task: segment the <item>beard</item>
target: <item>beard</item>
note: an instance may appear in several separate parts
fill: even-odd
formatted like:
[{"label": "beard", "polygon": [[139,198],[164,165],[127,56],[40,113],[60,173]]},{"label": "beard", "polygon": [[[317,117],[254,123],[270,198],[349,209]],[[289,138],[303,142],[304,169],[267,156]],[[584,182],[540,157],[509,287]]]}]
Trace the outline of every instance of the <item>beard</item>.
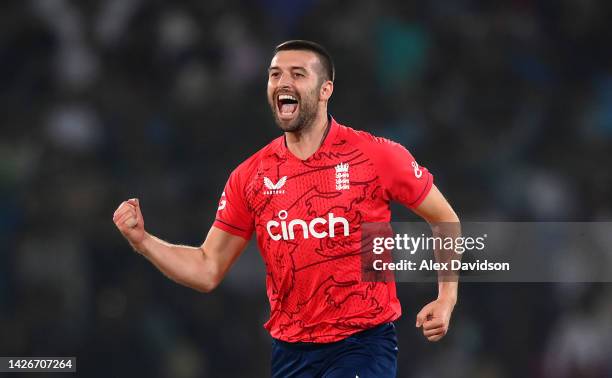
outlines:
[{"label": "beard", "polygon": [[296,132],[305,130],[312,126],[316,118],[318,109],[317,108],[318,103],[317,96],[318,92],[316,88],[302,97],[300,95],[297,112],[299,112],[297,117],[290,121],[284,121],[279,118],[279,111],[276,101],[277,95],[275,94],[272,100],[268,101],[271,108],[274,119],[278,127],[284,132]]}]

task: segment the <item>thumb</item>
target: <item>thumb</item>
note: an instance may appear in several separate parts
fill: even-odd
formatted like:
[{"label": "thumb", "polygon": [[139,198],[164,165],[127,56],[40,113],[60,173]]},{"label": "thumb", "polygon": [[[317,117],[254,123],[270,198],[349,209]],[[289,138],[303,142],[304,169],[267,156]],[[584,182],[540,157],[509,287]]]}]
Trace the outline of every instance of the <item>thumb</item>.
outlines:
[{"label": "thumb", "polygon": [[131,198],[133,199],[128,200],[129,203],[135,207],[137,218],[139,221],[143,219],[141,211],[139,204],[139,199],[137,198]]},{"label": "thumb", "polygon": [[427,319],[430,314],[429,307],[429,305],[427,305],[417,314],[416,319],[416,326],[417,328],[422,326],[422,325]]}]

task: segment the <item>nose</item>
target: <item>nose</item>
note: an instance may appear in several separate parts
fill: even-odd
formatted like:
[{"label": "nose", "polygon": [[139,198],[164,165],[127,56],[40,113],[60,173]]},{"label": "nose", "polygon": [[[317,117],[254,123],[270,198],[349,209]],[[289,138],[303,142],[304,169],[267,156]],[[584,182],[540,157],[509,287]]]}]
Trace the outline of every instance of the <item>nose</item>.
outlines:
[{"label": "nose", "polygon": [[293,82],[293,80],[290,74],[283,73],[280,77],[278,83],[278,87],[283,88],[289,88]]}]

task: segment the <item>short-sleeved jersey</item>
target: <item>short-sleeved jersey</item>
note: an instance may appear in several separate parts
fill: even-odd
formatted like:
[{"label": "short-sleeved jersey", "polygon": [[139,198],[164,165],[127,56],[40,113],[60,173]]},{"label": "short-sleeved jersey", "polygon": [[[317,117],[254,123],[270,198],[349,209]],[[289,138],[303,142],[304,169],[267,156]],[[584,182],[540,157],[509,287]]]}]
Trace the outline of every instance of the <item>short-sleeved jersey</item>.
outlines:
[{"label": "short-sleeved jersey", "polygon": [[238,166],[230,175],[221,198],[214,226],[248,240],[255,231],[259,248],[267,269],[266,286],[271,310],[270,319],[264,326],[274,338],[290,342],[335,342],[355,333],[398,318],[401,312],[394,282],[362,282],[361,277],[361,224],[365,222],[390,222],[390,200],[397,201],[410,208],[415,208],[424,200],[433,183],[433,177],[425,168],[420,166],[406,149],[395,142],[344,126],[332,119],[328,133],[319,149],[306,160],[299,159],[288,150],[283,136],[276,139]]}]

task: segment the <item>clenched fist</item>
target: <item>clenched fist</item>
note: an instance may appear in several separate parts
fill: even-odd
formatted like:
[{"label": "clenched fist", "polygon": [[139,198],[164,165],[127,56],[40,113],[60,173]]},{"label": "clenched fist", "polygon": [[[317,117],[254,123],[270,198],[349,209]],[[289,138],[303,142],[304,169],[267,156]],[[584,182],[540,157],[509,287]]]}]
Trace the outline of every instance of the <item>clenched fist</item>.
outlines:
[{"label": "clenched fist", "polygon": [[451,316],[455,303],[447,300],[438,299],[423,307],[423,309],[417,314],[416,327],[422,327],[423,334],[428,340],[433,342],[438,341],[445,336],[448,330]]},{"label": "clenched fist", "polygon": [[120,232],[126,238],[133,248],[138,249],[137,247],[143,240],[145,236],[144,225],[144,220],[139,205],[139,200],[135,198],[122,202],[113,215],[113,221]]}]

